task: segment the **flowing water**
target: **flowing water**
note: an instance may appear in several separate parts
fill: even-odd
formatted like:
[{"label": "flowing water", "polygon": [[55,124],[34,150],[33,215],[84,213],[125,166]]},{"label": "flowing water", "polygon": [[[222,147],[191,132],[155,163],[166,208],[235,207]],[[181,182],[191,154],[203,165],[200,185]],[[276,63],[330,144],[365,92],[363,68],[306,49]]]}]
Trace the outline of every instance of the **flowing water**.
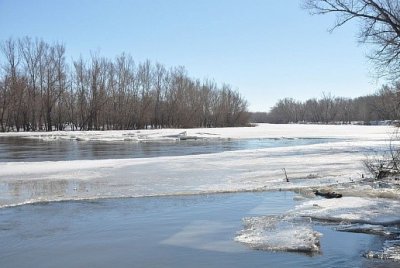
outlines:
[{"label": "flowing water", "polygon": [[323,143],[335,140],[333,139],[238,139],[233,140],[221,139],[197,140],[188,140],[164,142],[157,141],[147,142],[112,141],[114,142],[94,141],[61,140],[47,141],[17,137],[0,137],[0,162],[10,162],[23,161],[27,162],[46,161],[79,160],[104,159],[137,158],[142,158],[166,156],[196,155],[248,149],[256,149],[278,147],[285,147],[297,145],[307,145]]},{"label": "flowing water", "polygon": [[274,252],[252,250],[234,240],[235,233],[241,229],[241,219],[245,216],[270,215],[279,215],[294,206],[293,192],[271,192],[267,193],[246,193],[143,198],[45,203],[0,209],[0,261],[1,267],[172,267],[374,267],[381,264],[387,267],[388,263],[368,260],[362,257],[363,250],[380,246],[381,242],[379,237],[363,234],[336,232],[328,227],[316,226],[317,230],[323,234],[321,254],[311,255],[296,253]]}]

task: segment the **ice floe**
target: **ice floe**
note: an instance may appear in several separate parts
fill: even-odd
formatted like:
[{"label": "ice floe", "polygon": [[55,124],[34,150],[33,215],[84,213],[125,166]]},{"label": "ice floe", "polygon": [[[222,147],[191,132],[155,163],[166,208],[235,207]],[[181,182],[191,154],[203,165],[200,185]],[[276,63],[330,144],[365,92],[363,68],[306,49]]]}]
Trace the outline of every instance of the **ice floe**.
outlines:
[{"label": "ice floe", "polygon": [[[303,217],[307,219],[311,219],[315,224],[329,224],[338,231],[361,233],[376,235],[383,237],[385,241],[381,250],[370,250],[366,249],[365,257],[397,261],[400,261],[400,232],[399,228],[400,220],[400,203],[397,198],[384,198],[370,197],[369,189],[364,194],[361,189],[356,196],[347,196],[337,199],[323,199],[319,198],[306,201],[299,205],[294,209],[287,213],[293,217]],[[388,188],[392,188],[386,185],[383,189]],[[379,192],[379,187],[374,189]]]},{"label": "ice floe", "polygon": [[245,244],[254,249],[276,251],[284,251],[310,253],[315,253],[320,251],[320,241],[321,233],[314,231],[310,222],[304,219],[297,219],[275,216],[265,216],[261,217],[249,217],[243,219],[244,229],[238,233],[234,240]]},{"label": "ice floe", "polygon": [[375,225],[391,225],[400,223],[400,203],[398,200],[377,198],[349,197],[345,197],[337,199],[321,199],[311,200],[297,206],[293,213],[305,217],[309,217],[313,219],[321,221],[334,222],[363,223]]},{"label": "ice floe", "polygon": [[382,259],[387,260],[400,261],[400,239],[397,239],[393,240],[385,240],[384,245],[382,250],[374,251],[369,251],[363,255],[366,257],[372,259]]}]

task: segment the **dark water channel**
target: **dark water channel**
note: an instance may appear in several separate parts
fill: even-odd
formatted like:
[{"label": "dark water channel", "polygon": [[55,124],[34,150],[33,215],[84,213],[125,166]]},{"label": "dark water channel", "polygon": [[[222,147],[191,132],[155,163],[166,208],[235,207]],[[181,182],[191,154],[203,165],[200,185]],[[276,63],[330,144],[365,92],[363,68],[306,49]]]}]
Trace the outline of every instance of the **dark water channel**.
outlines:
[{"label": "dark water channel", "polygon": [[334,140],[332,139],[229,139],[188,140],[165,142],[145,142],[123,141],[114,142],[96,141],[87,141],[65,140],[45,141],[37,139],[31,139],[19,137],[0,137],[0,162],[29,161],[51,161],[74,160],[105,159],[137,158],[167,156],[195,155],[247,149],[255,149],[292,146],[297,145],[306,145],[323,143]]}]

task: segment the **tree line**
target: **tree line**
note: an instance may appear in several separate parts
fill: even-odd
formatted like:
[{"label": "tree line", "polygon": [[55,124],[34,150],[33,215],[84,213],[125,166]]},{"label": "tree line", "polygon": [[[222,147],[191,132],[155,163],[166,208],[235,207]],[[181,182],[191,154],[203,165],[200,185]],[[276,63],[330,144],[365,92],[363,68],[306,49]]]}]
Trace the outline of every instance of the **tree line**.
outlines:
[{"label": "tree line", "polygon": [[330,94],[324,94],[318,99],[314,98],[303,101],[298,101],[291,98],[285,98],[278,101],[271,109],[268,113],[251,113],[251,122],[260,122],[284,124],[289,123],[300,123],[305,122],[326,124],[333,123],[348,124],[355,121],[359,121],[363,123],[368,124],[373,121],[396,120],[400,120],[400,84],[398,83],[392,86],[385,85],[378,91],[375,94],[353,98],[335,97]]},{"label": "tree line", "polygon": [[304,101],[299,101],[289,98],[279,100],[269,113],[262,113],[252,114],[252,120],[274,123],[304,122],[323,123],[349,123],[353,121],[361,121],[365,123],[383,120],[400,120],[400,5],[398,0],[303,0],[303,6],[313,15],[324,15],[331,14],[336,16],[335,22],[330,31],[334,30],[351,21],[356,21],[359,26],[358,41],[373,46],[368,56],[375,65],[377,75],[387,77],[394,85],[385,85],[375,94],[352,99],[339,97],[334,97],[329,94],[325,94],[319,99],[311,99]]},{"label": "tree line", "polygon": [[2,53],[0,79],[0,131],[42,131],[63,130],[67,127],[73,130],[95,130],[159,128],[222,127],[242,126],[248,123],[247,101],[228,84],[217,85],[214,81],[194,79],[189,77],[184,67],[167,68],[159,63],[153,63],[148,60],[138,63],[128,54],[124,53],[111,60],[93,53],[89,59],[73,60],[71,64],[67,63],[65,45],[58,43],[50,44],[42,40],[26,37],[21,39],[9,39],[0,43],[0,49]]},{"label": "tree line", "polygon": [[303,7],[313,15],[326,15],[330,14],[337,17],[330,31],[332,31],[352,21],[356,21],[359,25],[358,42],[372,46],[367,56],[374,63],[377,75],[387,78],[393,85],[386,85],[374,94],[351,99],[340,97],[334,97],[329,94],[325,94],[319,99],[314,98],[304,101],[298,101],[291,98],[286,98],[278,101],[268,113],[251,113],[251,122],[288,123],[306,122],[317,123],[349,123],[355,121],[360,121],[367,124],[372,121],[391,120],[400,120],[400,114],[400,5],[398,0],[303,0]]}]

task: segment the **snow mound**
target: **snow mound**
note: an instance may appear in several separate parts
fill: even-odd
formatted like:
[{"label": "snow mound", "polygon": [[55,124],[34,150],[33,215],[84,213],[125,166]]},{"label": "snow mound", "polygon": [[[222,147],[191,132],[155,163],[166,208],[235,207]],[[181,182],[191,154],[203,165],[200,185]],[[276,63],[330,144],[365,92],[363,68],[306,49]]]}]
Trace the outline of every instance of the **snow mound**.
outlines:
[{"label": "snow mound", "polygon": [[320,241],[321,233],[314,231],[311,226],[310,222],[303,220],[296,220],[284,218],[277,216],[263,216],[261,217],[249,217],[243,219],[244,225],[244,229],[238,233],[235,239],[237,241],[247,245],[252,248],[259,250],[284,251],[310,253],[316,253],[320,251]]}]

